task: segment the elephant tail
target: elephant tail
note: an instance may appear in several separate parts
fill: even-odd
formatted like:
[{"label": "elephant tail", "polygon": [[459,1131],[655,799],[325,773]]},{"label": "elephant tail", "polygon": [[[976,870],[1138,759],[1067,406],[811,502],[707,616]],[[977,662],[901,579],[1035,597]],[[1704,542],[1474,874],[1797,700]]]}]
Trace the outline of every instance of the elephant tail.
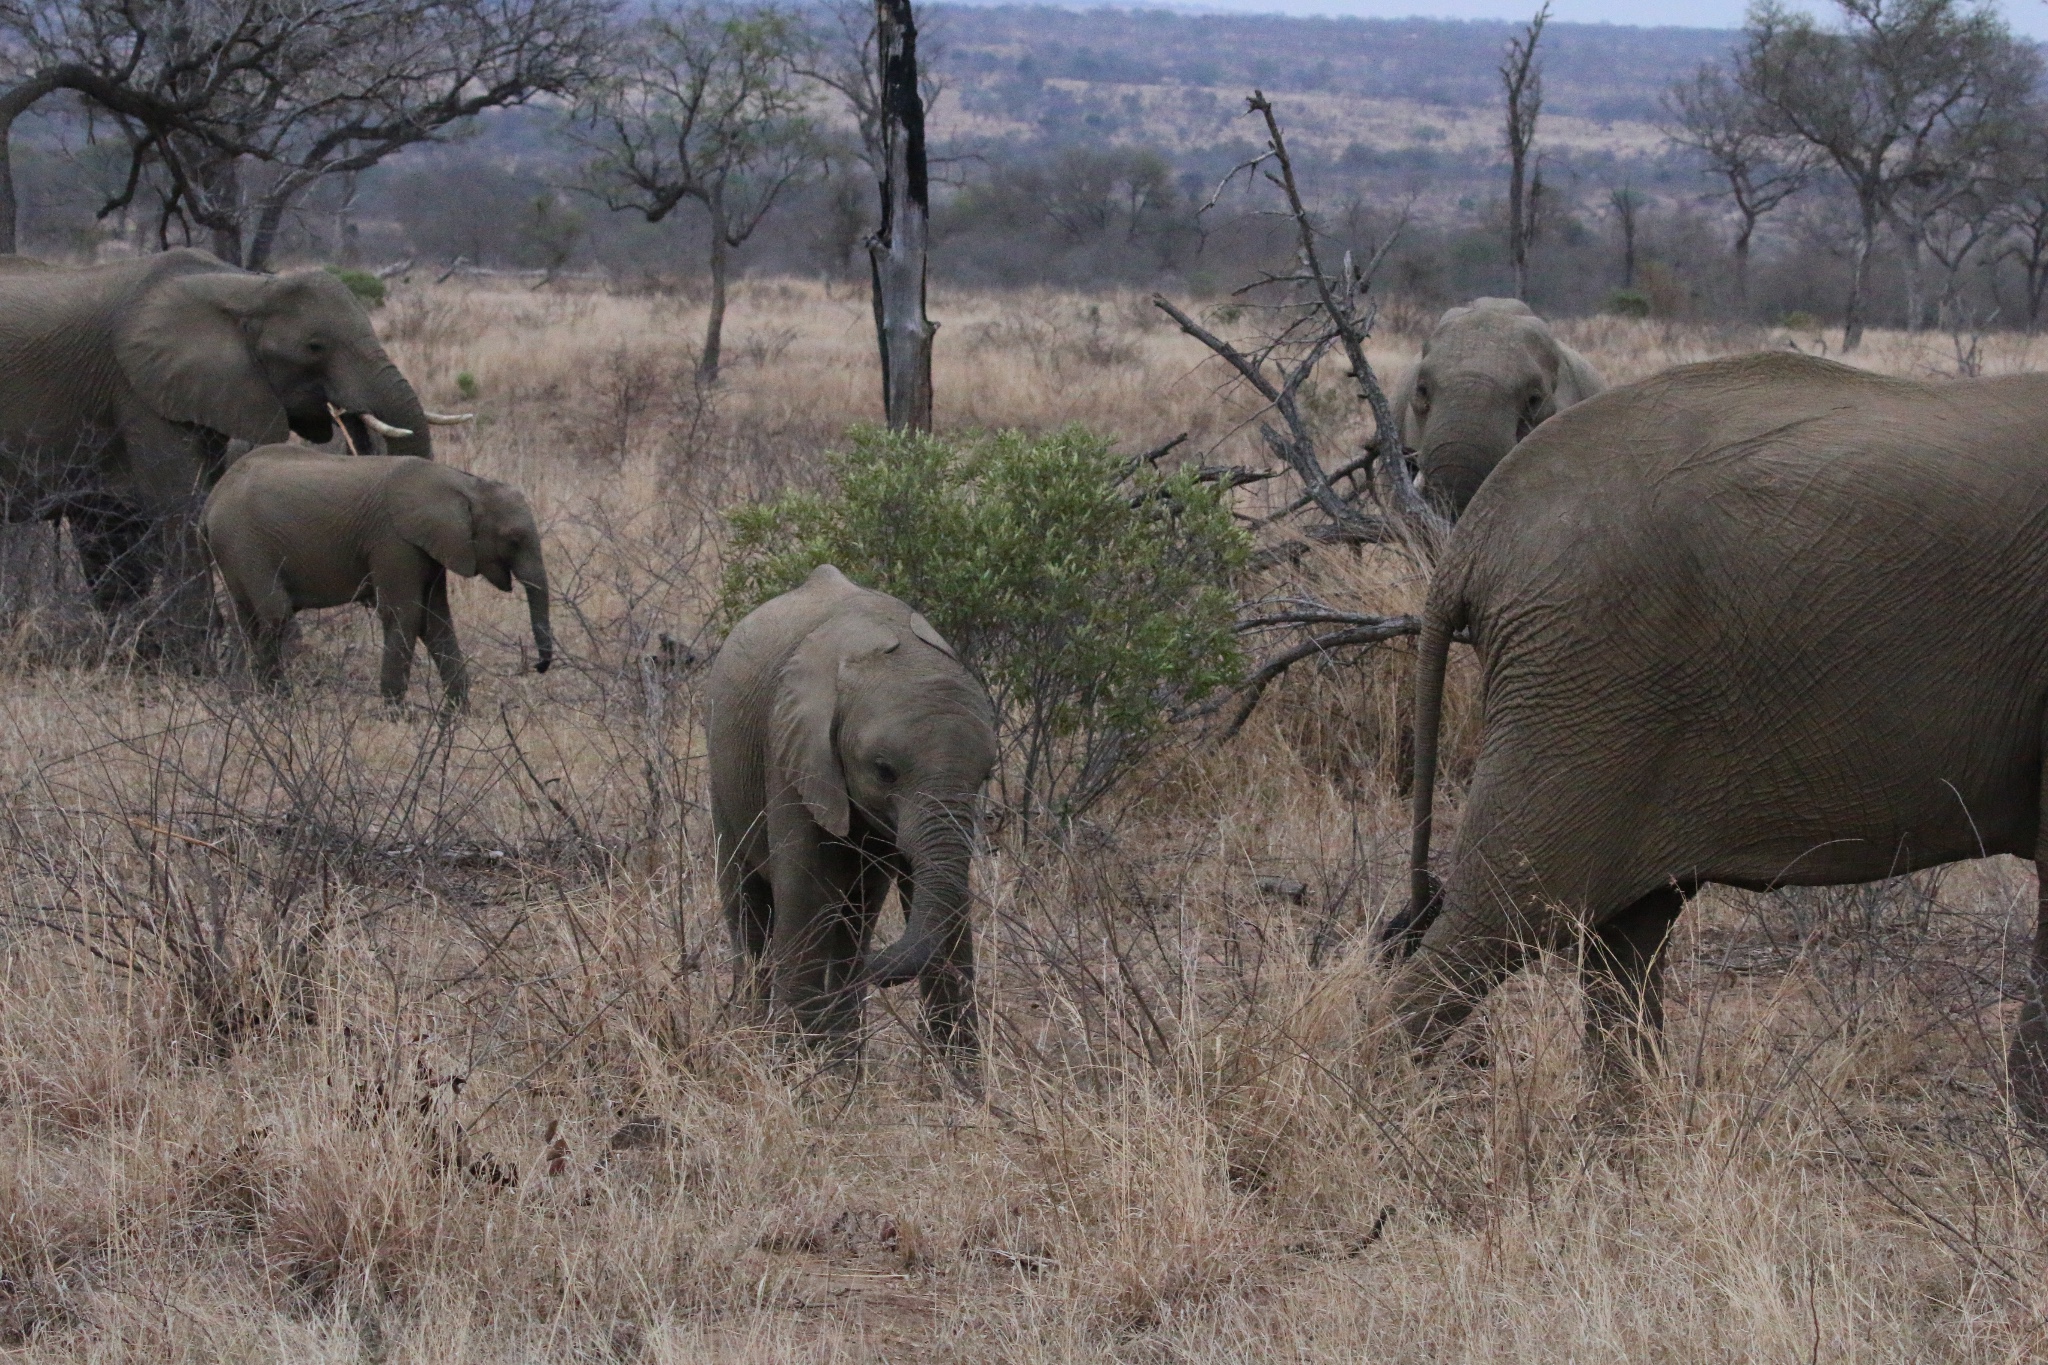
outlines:
[{"label": "elephant tail", "polygon": [[1386,925],[1381,943],[1402,957],[1412,953],[1440,907],[1440,889],[1428,869],[1447,657],[1454,633],[1466,622],[1466,604],[1462,592],[1441,591],[1451,585],[1442,577],[1427,606],[1420,635],[1412,783],[1413,813],[1410,904]]}]

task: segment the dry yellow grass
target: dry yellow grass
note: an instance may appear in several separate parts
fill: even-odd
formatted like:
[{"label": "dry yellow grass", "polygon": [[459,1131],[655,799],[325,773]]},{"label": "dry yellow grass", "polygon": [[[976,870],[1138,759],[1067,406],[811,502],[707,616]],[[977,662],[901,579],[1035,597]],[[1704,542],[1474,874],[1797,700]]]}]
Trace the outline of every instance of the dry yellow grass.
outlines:
[{"label": "dry yellow grass", "polygon": [[[728,380],[709,398],[688,382],[699,311],[690,301],[447,287],[400,293],[381,322],[432,407],[466,404],[457,376],[472,376],[483,421],[442,457],[525,486],[549,530],[566,662],[543,679],[520,671],[518,603],[466,582],[454,605],[479,677],[471,714],[447,729],[374,703],[372,634],[361,612],[310,621],[289,700],[238,702],[223,684],[96,664],[76,614],[47,601],[48,544],[14,544],[8,587],[44,584],[44,605],[7,616],[23,666],[6,675],[0,1005],[0,1344],[31,1360],[802,1361],[2020,1361],[2048,1354],[2042,1159],[2011,1139],[1996,1077],[2002,955],[2031,914],[2032,881],[2016,863],[1976,865],[1877,889],[1705,898],[1681,927],[1668,1064],[1631,1119],[1590,1098],[1579,1065],[1572,972],[1553,963],[1501,992],[1467,1058],[1420,1075],[1363,1029],[1382,979],[1366,936],[1402,895],[1405,816],[1388,783],[1403,694],[1399,651],[1290,676],[1238,741],[1170,752],[1064,849],[997,844],[978,869],[990,1055],[985,1098],[966,1097],[928,1064],[885,1001],[860,1087],[778,1069],[761,1034],[734,1012],[709,868],[693,649],[704,646],[724,505],[816,471],[821,450],[877,407],[865,297],[769,280],[739,290]],[[1139,448],[1182,430],[1233,458],[1252,458],[1242,407],[1200,355],[1132,297],[938,297],[942,424],[1098,425]],[[1777,339],[1599,319],[1565,328],[1616,378]],[[1346,605],[1413,607],[1421,586],[1392,555],[1315,551],[1290,580]],[[1946,342],[1880,336],[1864,359],[1903,373],[1953,367]],[[2026,343],[1995,338],[1986,364],[2024,367]],[[1259,876],[1302,881],[1301,904],[1260,895]]]}]

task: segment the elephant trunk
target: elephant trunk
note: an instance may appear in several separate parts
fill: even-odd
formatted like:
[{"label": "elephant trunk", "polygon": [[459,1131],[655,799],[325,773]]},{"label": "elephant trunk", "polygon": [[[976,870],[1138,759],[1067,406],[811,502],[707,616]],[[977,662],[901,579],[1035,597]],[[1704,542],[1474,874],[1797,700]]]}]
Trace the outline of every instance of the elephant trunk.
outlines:
[{"label": "elephant trunk", "polygon": [[405,435],[384,434],[385,447],[389,454],[434,458],[427,415],[416,393],[394,364],[380,357],[360,381],[338,385],[332,401],[346,412],[370,414],[386,427],[402,429]]},{"label": "elephant trunk", "polygon": [[1515,444],[1515,429],[1512,420],[1505,423],[1460,423],[1447,430],[1433,422],[1417,461],[1424,476],[1426,496],[1440,511],[1454,518],[1461,513],[1483,482]]},{"label": "elephant trunk", "polygon": [[555,650],[550,620],[550,596],[547,575],[537,540],[522,547],[514,559],[512,570],[515,577],[525,587],[532,632],[537,652],[536,672],[545,673],[550,667]]},{"label": "elephant trunk", "polygon": [[913,890],[902,937],[871,956],[864,976],[875,987],[893,986],[924,976],[936,963],[951,957],[953,944],[966,929],[969,906],[969,876],[977,817],[973,795],[920,795],[913,799],[907,829],[899,835],[899,843],[910,863]]}]

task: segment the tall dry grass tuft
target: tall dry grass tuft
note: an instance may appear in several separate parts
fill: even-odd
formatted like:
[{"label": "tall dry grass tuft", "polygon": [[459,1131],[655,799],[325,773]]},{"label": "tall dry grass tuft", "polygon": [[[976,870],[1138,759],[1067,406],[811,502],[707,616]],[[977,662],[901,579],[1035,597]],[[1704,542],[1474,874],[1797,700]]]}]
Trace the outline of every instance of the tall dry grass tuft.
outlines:
[{"label": "tall dry grass tuft", "polygon": [[[1681,923],[1665,1062],[1626,1115],[1594,1096],[1579,1049],[1574,964],[1546,961],[1498,995],[1458,1057],[1422,1072],[1373,1031],[1384,976],[1370,939],[1406,893],[1401,763],[1409,660],[1398,647],[1294,670],[1229,745],[1188,732],[1059,842],[998,833],[978,867],[988,1070],[977,1096],[925,1056],[902,992],[875,1002],[862,1082],[786,1067],[733,993],[709,861],[698,695],[730,505],[817,477],[818,453],[878,409],[865,298],[800,281],[751,281],[735,294],[727,383],[695,385],[692,299],[442,286],[399,290],[379,321],[431,406],[480,409],[442,457],[525,488],[548,533],[563,659],[545,678],[530,673],[519,601],[459,582],[453,609],[478,675],[472,711],[443,724],[423,704],[388,715],[372,690],[378,639],[364,612],[308,618],[283,699],[132,667],[92,621],[47,527],[0,537],[8,655],[0,771],[0,1344],[25,1359],[498,1361],[1161,1360],[2022,1360],[2048,1350],[2042,1164],[2004,1120],[1999,1060],[2033,891],[2026,868],[1995,862],[1840,892],[1705,895]],[[938,297],[941,422],[1050,428],[1081,420],[1142,449],[1186,429],[1205,459],[1263,464],[1224,378],[1137,297],[1033,294]],[[1249,585],[1372,610],[1414,610],[1425,586],[1397,556],[1313,547]],[[1615,377],[1784,338],[1597,318],[1565,327]],[[1881,335],[1862,358],[1905,374],[1944,368],[1939,343]],[[1478,737],[1469,678],[1452,688],[1450,808]],[[1335,384],[1312,404],[1336,443],[1358,434]],[[1987,338],[1989,365],[2028,364],[2023,338]]]}]

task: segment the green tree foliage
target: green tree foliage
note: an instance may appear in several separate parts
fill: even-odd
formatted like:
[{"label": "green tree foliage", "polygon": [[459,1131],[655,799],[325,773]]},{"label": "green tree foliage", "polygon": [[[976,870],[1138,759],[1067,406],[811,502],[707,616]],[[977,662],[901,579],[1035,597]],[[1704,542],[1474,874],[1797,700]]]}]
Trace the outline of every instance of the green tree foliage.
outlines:
[{"label": "green tree foliage", "polygon": [[862,428],[833,460],[834,490],[824,493],[795,492],[730,514],[737,535],[724,586],[724,605],[733,621],[770,597],[796,586],[819,564],[833,563],[858,583],[901,597],[930,618],[987,686],[997,705],[1005,748],[1002,796],[1025,816],[1072,817],[1095,802],[1163,737],[1173,711],[1235,683],[1242,672],[1230,580],[1244,563],[1249,540],[1233,519],[1226,496],[1188,472],[1165,474],[1113,454],[1107,442],[1076,427],[1043,437],[1013,431],[951,439]]},{"label": "green tree foliage", "polygon": [[326,269],[344,284],[368,310],[383,306],[387,296],[387,287],[384,281],[373,272],[340,266],[330,265]]}]

